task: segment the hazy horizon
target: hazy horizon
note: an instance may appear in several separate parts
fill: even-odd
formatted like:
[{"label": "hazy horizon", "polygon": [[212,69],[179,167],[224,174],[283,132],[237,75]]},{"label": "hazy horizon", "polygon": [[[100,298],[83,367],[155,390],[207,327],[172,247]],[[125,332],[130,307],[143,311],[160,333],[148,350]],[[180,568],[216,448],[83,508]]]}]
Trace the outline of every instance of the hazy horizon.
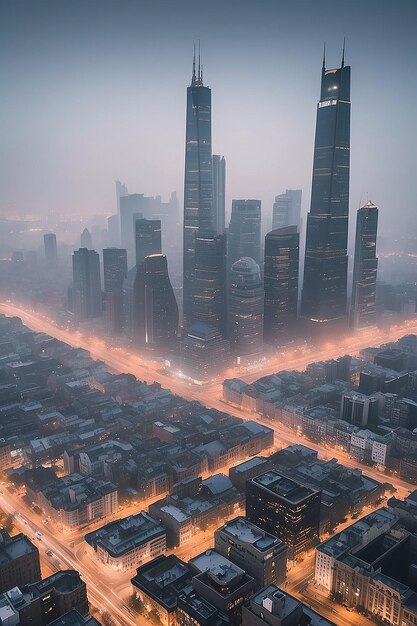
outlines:
[{"label": "hazy horizon", "polygon": [[203,5],[184,0],[175,3],[164,1],[97,0],[64,2],[4,0],[0,4],[0,118],[2,142],[0,176],[0,211],[2,215],[76,215],[113,214],[116,209],[114,181],[118,177],[132,193],[168,196],[175,189],[182,205],[183,183],[186,88],[190,82],[193,42],[201,39],[205,83],[212,88],[213,120],[213,152],[224,155],[227,163],[227,214],[233,198],[261,198],[264,216],[270,214],[274,197],[288,188],[302,188],[304,213],[309,205],[316,106],[319,95],[322,49],[326,40],[327,68],[340,65],[342,38],[346,35],[346,63],[352,66],[351,216],[368,198],[380,207],[381,234],[415,232],[417,196],[411,173],[417,158],[414,111],[417,92],[415,76],[417,3],[411,0],[395,3],[375,0],[343,2],[337,1],[218,1]]}]

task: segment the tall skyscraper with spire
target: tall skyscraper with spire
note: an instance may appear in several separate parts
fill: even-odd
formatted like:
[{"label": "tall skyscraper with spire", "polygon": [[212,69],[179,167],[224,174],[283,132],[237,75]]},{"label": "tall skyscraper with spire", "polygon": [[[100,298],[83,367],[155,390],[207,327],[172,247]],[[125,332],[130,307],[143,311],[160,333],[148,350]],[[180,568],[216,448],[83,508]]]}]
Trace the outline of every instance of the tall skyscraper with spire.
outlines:
[{"label": "tall skyscraper with spire", "polygon": [[198,231],[211,231],[215,229],[213,206],[212,149],[211,138],[211,89],[203,85],[203,72],[199,53],[197,73],[196,69],[196,60],[194,51],[192,79],[190,85],[187,89],[186,138],[185,165],[184,198],[183,253],[183,306],[184,326],[189,325],[192,320],[195,272],[195,238]]},{"label": "tall skyscraper with spire", "polygon": [[317,112],[310,211],[308,215],[307,226],[304,277],[301,304],[301,316],[312,322],[325,326],[346,320],[347,292],[347,272],[348,258],[347,254],[350,156],[350,67],[344,65],[344,45],[341,67],[337,69],[325,69],[325,54],[323,60],[320,101],[317,106]]}]

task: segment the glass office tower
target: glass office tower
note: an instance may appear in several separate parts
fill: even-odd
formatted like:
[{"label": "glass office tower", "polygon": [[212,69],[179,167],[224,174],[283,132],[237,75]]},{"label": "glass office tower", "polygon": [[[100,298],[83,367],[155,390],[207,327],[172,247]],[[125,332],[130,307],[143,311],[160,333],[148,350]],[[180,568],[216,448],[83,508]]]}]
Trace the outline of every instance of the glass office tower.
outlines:
[{"label": "glass office tower", "polygon": [[368,202],[365,206],[361,207],[357,213],[352,292],[350,324],[354,329],[373,324],[376,320],[376,310],[375,305],[377,272],[378,260],[376,254],[377,231],[378,221],[378,209],[372,202]]},{"label": "glass office tower", "polygon": [[346,319],[347,291],[347,270],[348,258],[347,254],[350,156],[350,67],[345,66],[343,57],[340,69],[325,69],[325,60],[323,59],[320,100],[317,107],[316,131],[314,153],[311,204],[307,222],[307,227],[304,278],[301,305],[301,316],[315,323],[328,323]]},{"label": "glass office tower", "polygon": [[197,74],[194,55],[193,70],[191,84],[187,89],[186,138],[184,192],[183,258],[183,314],[185,327],[192,319],[195,270],[195,238],[198,231],[215,230],[213,206],[212,148],[211,143],[211,90],[203,84],[202,68],[199,61]]}]

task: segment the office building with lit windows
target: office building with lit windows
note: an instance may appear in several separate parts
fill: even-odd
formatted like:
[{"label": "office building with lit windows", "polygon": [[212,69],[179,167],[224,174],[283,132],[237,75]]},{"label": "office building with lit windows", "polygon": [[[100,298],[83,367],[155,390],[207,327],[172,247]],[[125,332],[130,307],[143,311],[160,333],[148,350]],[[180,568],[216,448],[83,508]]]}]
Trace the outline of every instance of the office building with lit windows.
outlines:
[{"label": "office building with lit windows", "polygon": [[194,54],[192,78],[191,83],[187,90],[186,134],[184,197],[183,248],[183,306],[184,326],[189,325],[193,320],[195,261],[195,241],[198,231],[215,230],[215,221],[213,209],[213,183],[212,160],[211,127],[211,89],[204,85],[202,67],[199,59],[197,71]]},{"label": "office building with lit windows", "polygon": [[301,304],[301,315],[309,322],[309,326],[324,325],[325,328],[346,325],[347,291],[347,277],[348,257],[347,253],[349,197],[350,146],[350,67],[344,65],[344,55],[339,69],[326,69],[323,57],[320,100],[317,106],[317,115],[313,165],[311,204],[307,220],[307,226],[304,275]]},{"label": "office building with lit windows", "polygon": [[270,470],[248,481],[246,492],[246,516],[249,521],[282,540],[288,547],[288,557],[294,560],[308,550],[316,546],[319,541],[319,532],[321,492],[296,482],[280,474],[274,470]]}]

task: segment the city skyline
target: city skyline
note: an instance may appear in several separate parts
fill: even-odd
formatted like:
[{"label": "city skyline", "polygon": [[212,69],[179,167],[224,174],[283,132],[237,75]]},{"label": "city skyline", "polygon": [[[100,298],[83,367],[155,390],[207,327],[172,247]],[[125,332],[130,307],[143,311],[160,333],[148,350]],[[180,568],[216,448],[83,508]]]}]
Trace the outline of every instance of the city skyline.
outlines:
[{"label": "city skyline", "polygon": [[[335,66],[340,58],[343,35],[347,35],[346,60],[355,69],[354,99],[358,102],[352,113],[352,149],[356,156],[352,163],[351,216],[371,195],[381,208],[381,235],[393,228],[404,231],[415,223],[413,214],[406,210],[415,194],[411,184],[411,164],[415,159],[415,145],[407,129],[412,120],[413,83],[408,85],[415,43],[407,34],[417,10],[414,3],[404,2],[404,10],[393,15],[390,4],[370,1],[364,7],[353,6],[340,26],[342,3],[332,3],[332,13],[325,10],[331,3],[295,3],[293,8],[265,1],[263,11],[252,10],[245,2],[229,39],[225,32],[236,16],[231,6],[222,10],[223,23],[210,34],[213,18],[202,21],[198,14],[176,22],[180,36],[175,42],[163,19],[158,23],[155,8],[168,5],[156,2],[153,11],[148,6],[139,27],[144,35],[140,43],[120,41],[125,19],[136,17],[135,8],[127,1],[125,14],[115,19],[112,3],[103,3],[107,8],[92,27],[95,3],[80,13],[80,33],[65,27],[82,7],[76,3],[59,13],[51,9],[44,23],[39,23],[48,2],[34,15],[29,9],[17,25],[14,9],[4,6],[2,24],[8,27],[2,40],[2,58],[11,62],[2,69],[8,88],[0,117],[12,122],[5,126],[0,208],[5,213],[26,216],[42,212],[76,215],[115,212],[113,180],[119,177],[134,192],[168,197],[173,188],[182,193],[184,94],[194,39],[201,38],[206,82],[213,90],[213,151],[225,155],[228,165],[226,216],[230,214],[231,198],[260,197],[266,217],[271,215],[274,196],[291,187],[303,189],[303,217],[309,202],[313,132],[312,107],[318,96],[317,81],[322,42],[326,39],[329,66]],[[246,51],[239,43],[239,34],[247,32],[254,20],[263,36],[257,34]],[[406,80],[410,98],[402,102],[402,116],[393,116],[397,97]],[[162,76],[164,88],[170,90],[170,108],[164,111],[157,102]],[[244,85],[251,89],[238,109],[232,107],[234,91]],[[388,143],[392,147],[384,160],[366,158],[370,151],[379,155]],[[313,11],[321,26],[312,34],[306,28]],[[162,128],[149,144],[149,132],[158,115]],[[31,108],[23,112],[18,102],[30,90]],[[33,34],[26,32],[26,20],[32,18],[39,27]],[[103,36],[114,35],[111,49],[103,50]],[[157,45],[149,40],[152,28],[161,35]],[[179,17],[187,14],[188,1],[179,3]],[[278,43],[271,33],[274,22],[281,29]],[[33,148],[21,157],[23,142],[28,140]],[[53,61],[45,61],[45,53],[53,51]],[[282,148],[271,158],[274,143]],[[28,53],[30,43],[35,44],[32,59]],[[26,176],[28,184],[23,187],[17,181]],[[402,136],[401,152],[394,138]],[[56,37],[62,35],[63,45],[58,48]],[[393,214],[404,217],[399,225]],[[369,32],[375,35],[369,47]],[[390,46],[383,45],[389,35]],[[295,95],[283,98],[282,93]]]}]

